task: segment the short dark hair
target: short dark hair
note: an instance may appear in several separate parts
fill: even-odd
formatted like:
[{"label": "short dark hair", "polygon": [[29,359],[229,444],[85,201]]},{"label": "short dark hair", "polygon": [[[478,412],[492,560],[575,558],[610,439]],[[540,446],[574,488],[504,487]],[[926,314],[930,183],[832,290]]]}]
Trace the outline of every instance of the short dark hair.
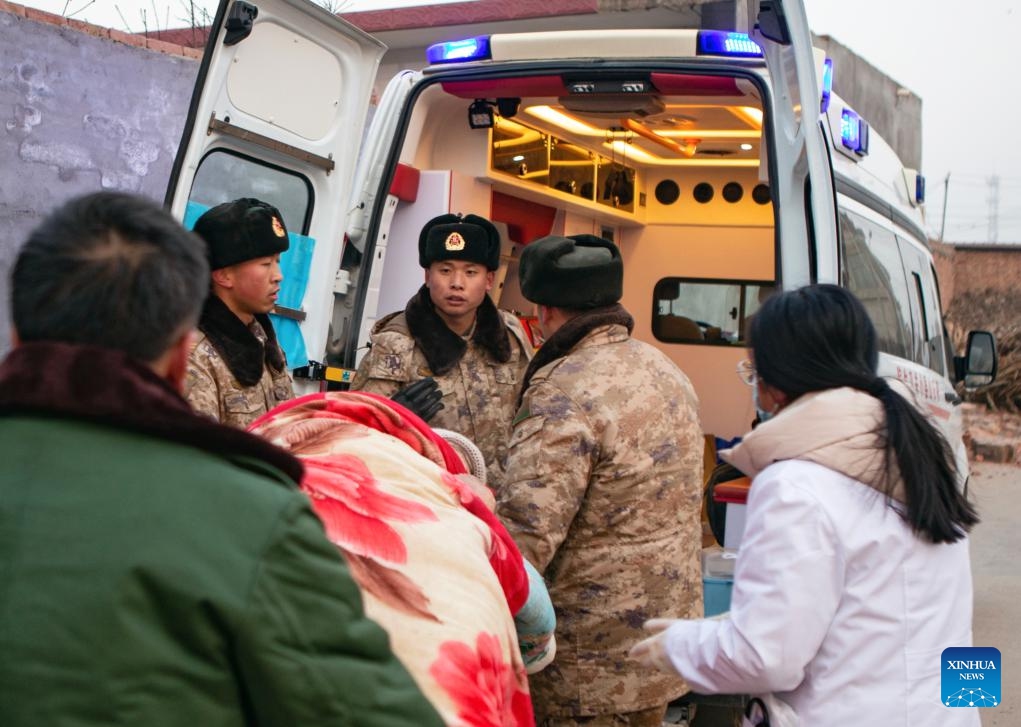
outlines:
[{"label": "short dark hair", "polygon": [[195,326],[208,289],[209,273],[204,243],[153,201],[134,195],[110,191],[90,194],[70,200],[52,212],[30,234],[15,261],[11,278],[12,320],[20,341],[49,341],[94,345],[121,351],[144,363],[156,360],[187,327]]},{"label": "short dark hair", "polygon": [[848,289],[821,283],[767,298],[751,320],[748,332],[757,375],[762,381],[794,399],[808,393],[843,387],[858,389],[879,399],[887,417],[877,433],[885,449],[886,495],[892,494],[898,472],[906,493],[907,520],[914,531],[935,543],[951,543],[961,538],[978,520],[977,514],[958,487],[954,455],[944,436],[914,405],[886,384],[877,374],[879,352],[875,328],[863,304]]}]

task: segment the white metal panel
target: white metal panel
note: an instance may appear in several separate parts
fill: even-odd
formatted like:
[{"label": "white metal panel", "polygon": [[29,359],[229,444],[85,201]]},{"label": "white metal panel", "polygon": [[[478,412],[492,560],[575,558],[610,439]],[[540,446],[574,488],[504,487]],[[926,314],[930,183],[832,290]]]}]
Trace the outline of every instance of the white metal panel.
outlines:
[{"label": "white metal panel", "polygon": [[[309,140],[318,140],[327,135],[338,115],[344,85],[340,59],[332,52],[306,37],[274,22],[257,23],[250,37],[240,44],[228,71],[227,88],[229,99],[236,109]],[[295,69],[315,69],[314,84],[311,78],[298,80],[294,77]],[[279,62],[284,56],[288,59],[286,63]]]}]

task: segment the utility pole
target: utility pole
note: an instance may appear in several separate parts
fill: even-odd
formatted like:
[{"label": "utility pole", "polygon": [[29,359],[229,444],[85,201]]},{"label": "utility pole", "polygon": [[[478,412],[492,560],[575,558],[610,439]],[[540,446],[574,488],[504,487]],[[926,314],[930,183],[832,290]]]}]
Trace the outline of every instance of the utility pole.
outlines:
[{"label": "utility pole", "polygon": [[990,195],[989,199],[990,209],[987,237],[989,242],[997,242],[998,234],[998,218],[999,196],[1000,176],[994,175],[989,178]]},{"label": "utility pole", "polygon": [[944,242],[944,237],[949,187],[950,172],[948,171],[944,181],[944,195],[943,204],[941,225],[939,239],[940,244]]}]

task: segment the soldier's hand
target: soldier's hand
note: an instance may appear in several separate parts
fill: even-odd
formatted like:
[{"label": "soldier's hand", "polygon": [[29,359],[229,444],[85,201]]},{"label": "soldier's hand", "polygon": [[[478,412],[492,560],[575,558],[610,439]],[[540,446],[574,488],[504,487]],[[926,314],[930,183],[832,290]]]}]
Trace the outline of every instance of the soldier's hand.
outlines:
[{"label": "soldier's hand", "polygon": [[427,422],[445,406],[441,402],[442,394],[436,381],[430,376],[403,387],[391,396],[391,400],[401,405],[415,413],[422,419]]}]

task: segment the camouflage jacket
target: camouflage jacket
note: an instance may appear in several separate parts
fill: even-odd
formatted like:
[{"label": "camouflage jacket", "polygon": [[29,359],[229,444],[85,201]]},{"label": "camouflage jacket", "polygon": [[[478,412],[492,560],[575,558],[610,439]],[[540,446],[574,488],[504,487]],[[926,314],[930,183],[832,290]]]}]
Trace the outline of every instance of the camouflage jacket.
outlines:
[{"label": "camouflage jacket", "polygon": [[[232,373],[223,357],[204,333],[198,332],[189,356],[185,389],[185,397],[196,412],[206,415],[221,423],[244,429],[253,421],[277,405],[294,397],[292,383],[286,368],[279,372],[274,371],[264,364],[261,379],[253,386],[244,387]],[[265,345],[267,336],[258,323],[254,321],[248,329]]]},{"label": "camouflage jacket", "polygon": [[565,355],[534,371],[515,420],[503,486],[497,494],[497,511],[526,558],[545,576],[557,615],[557,655],[552,665],[530,678],[537,715],[575,716],[644,710],[664,704],[687,691],[681,679],[639,666],[627,657],[628,648],[646,636],[640,625],[651,617],[693,618],[702,616],[701,543],[702,435],[697,412],[697,398],[687,377],[663,354],[647,344],[633,340],[624,324],[609,324],[590,329]]},{"label": "camouflage jacket", "polygon": [[517,317],[500,310],[499,315],[511,345],[510,359],[504,364],[494,360],[488,352],[474,341],[469,341],[464,353],[453,367],[444,374],[436,374],[431,370],[424,351],[412,336],[404,312],[396,313],[379,320],[373,329],[370,350],[360,362],[351,388],[389,396],[405,385],[430,376],[435,378],[443,394],[443,408],[428,422],[431,426],[455,431],[471,439],[481,450],[487,466],[487,484],[495,489],[501,480],[501,463],[506,451],[522,376],[531,356],[531,347]]}]

